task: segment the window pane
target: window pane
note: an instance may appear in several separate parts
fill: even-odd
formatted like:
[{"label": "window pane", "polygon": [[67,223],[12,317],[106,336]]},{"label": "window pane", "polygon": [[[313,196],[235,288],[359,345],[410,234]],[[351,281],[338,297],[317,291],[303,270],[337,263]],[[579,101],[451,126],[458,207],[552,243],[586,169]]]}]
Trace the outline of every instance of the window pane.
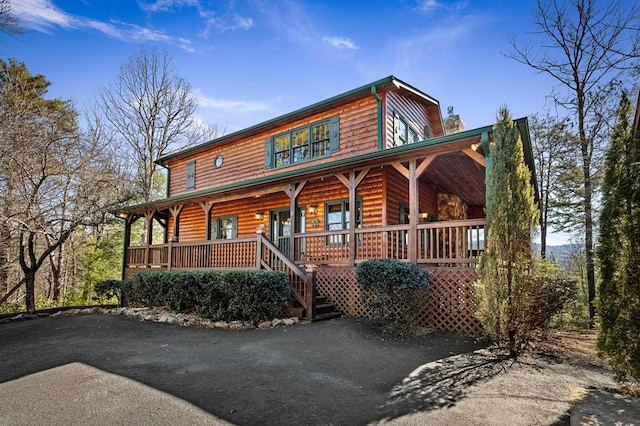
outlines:
[{"label": "window pane", "polygon": [[407,125],[401,118],[398,123],[398,134],[401,146],[407,143]]},{"label": "window pane", "polygon": [[287,135],[282,135],[275,138],[274,139],[274,145],[275,151],[279,151],[288,150],[289,146],[289,136]]},{"label": "window pane", "polygon": [[303,145],[307,145],[309,142],[309,130],[307,129],[302,129],[304,130],[300,130],[293,132],[293,145],[294,147]]},{"label": "window pane", "polygon": [[329,139],[329,123],[323,123],[323,124],[312,126],[312,142],[321,141],[319,140]]},{"label": "window pane", "polygon": [[418,141],[418,135],[413,129],[409,128],[409,143],[414,143]]},{"label": "window pane", "polygon": [[279,152],[275,153],[275,165],[276,167],[289,164],[289,151],[287,150],[288,151]]},{"label": "window pane", "polygon": [[329,150],[329,142],[330,141],[326,140],[325,141],[315,142],[312,145],[312,157],[314,158],[318,157],[325,156],[328,154]]},{"label": "window pane", "polygon": [[293,162],[295,163],[303,161],[308,159],[308,146],[304,145],[306,146],[297,147],[293,149]]}]

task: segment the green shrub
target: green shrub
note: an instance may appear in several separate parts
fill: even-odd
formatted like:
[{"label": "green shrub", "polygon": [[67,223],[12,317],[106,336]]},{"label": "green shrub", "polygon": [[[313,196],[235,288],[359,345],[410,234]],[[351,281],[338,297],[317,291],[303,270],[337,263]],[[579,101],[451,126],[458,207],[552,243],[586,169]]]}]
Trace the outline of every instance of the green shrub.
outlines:
[{"label": "green shrub", "polygon": [[123,285],[123,281],[119,280],[104,280],[96,283],[94,287],[94,291],[100,299],[105,298],[107,301],[114,298],[118,300],[118,304],[122,303],[121,294]]},{"label": "green shrub", "polygon": [[394,259],[375,259],[361,263],[356,270],[356,278],[361,290],[361,301],[364,307],[370,309],[375,317],[399,324],[409,324],[410,317],[417,312],[421,305],[424,296],[429,286],[428,274],[416,265],[402,262]]},{"label": "green shrub", "polygon": [[272,319],[278,315],[283,307],[287,306],[291,299],[291,292],[286,275],[282,272],[260,271],[228,271],[224,277],[225,282],[224,290],[230,297],[227,309],[231,317],[244,320],[259,321]]},{"label": "green shrub", "polygon": [[215,320],[226,320],[261,321],[275,318],[291,299],[291,291],[285,274],[281,272],[265,271],[173,271],[169,272],[151,272],[139,273],[123,286],[123,292],[132,304],[155,307],[164,306],[176,312],[194,312],[203,317]]}]

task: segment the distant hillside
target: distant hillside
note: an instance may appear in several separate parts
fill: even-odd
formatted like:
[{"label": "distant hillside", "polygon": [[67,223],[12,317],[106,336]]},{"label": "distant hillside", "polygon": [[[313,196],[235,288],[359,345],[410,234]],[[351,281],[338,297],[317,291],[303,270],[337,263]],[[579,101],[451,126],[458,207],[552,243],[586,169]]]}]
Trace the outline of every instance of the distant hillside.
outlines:
[{"label": "distant hillside", "polygon": [[[576,244],[564,244],[566,245],[548,246],[546,247],[547,251],[547,259],[556,261],[561,265],[566,262],[570,259],[571,255],[584,252],[584,246]],[[536,252],[539,256],[541,246],[537,242],[535,245]]]}]

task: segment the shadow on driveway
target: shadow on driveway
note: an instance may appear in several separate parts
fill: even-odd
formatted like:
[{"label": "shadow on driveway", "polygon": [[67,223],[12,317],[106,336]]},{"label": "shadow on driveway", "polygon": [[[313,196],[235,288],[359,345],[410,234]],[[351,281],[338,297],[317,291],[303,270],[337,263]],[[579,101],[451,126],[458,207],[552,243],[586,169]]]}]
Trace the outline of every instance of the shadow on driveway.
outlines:
[{"label": "shadow on driveway", "polygon": [[[121,376],[178,398],[221,419],[239,425],[270,424],[276,425],[365,424],[395,418],[411,412],[456,404],[466,386],[489,377],[497,372],[497,364],[480,354],[449,358],[454,355],[467,354],[485,346],[471,338],[444,332],[434,332],[419,338],[400,340],[380,334],[375,321],[349,318],[265,330],[237,331],[189,327],[141,321],[119,316],[86,314],[0,323],[0,384],[71,363],[81,363],[114,375]],[[42,383],[44,387],[63,386],[58,383]],[[59,398],[65,398],[65,388],[58,391]],[[136,419],[136,412],[131,412],[130,419]]]}]

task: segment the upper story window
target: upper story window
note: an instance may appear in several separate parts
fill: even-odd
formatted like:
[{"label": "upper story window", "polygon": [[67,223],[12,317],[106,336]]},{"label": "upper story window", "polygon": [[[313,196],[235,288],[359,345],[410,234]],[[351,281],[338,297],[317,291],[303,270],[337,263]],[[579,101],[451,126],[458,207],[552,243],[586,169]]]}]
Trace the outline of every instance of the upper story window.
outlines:
[{"label": "upper story window", "polygon": [[410,125],[409,122],[397,113],[394,113],[394,137],[393,146],[398,146],[415,143],[424,138],[422,134],[421,134]]},{"label": "upper story window", "polygon": [[339,150],[339,117],[335,117],[328,120],[318,122],[283,133],[267,139],[265,143],[265,168],[277,168],[282,167],[329,156],[331,153]]}]

